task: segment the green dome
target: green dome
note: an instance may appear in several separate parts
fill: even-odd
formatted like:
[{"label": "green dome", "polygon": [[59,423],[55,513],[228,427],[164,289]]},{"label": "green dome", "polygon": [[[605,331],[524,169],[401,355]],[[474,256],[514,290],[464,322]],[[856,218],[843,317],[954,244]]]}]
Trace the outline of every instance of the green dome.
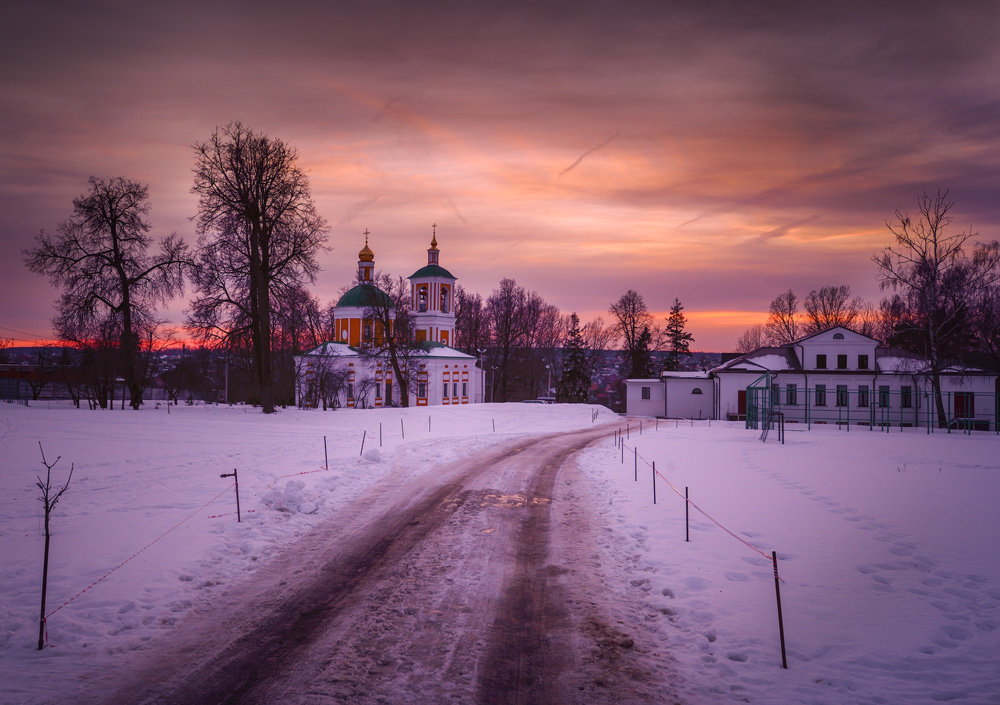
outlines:
[{"label": "green dome", "polygon": [[410,275],[409,279],[433,277],[442,277],[456,280],[456,277],[439,265],[433,264],[428,264],[411,275]]},{"label": "green dome", "polygon": [[357,307],[390,306],[394,305],[390,297],[384,292],[372,284],[361,284],[354,287],[344,294],[336,304],[337,307]]}]

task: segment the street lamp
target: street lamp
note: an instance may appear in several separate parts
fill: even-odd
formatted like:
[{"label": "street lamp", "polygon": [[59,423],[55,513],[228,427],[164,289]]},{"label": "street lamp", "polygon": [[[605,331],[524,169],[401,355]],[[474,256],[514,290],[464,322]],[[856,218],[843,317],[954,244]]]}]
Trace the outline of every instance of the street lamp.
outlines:
[{"label": "street lamp", "polygon": [[492,379],[490,399],[490,403],[493,403],[495,395],[496,377],[496,373],[498,366],[495,365],[491,366],[492,372]]},{"label": "street lamp", "polygon": [[485,402],[485,369],[483,357],[487,349],[482,349],[476,348],[479,358],[479,364],[481,372],[480,404]]},{"label": "street lamp", "polygon": [[551,386],[551,365],[546,363],[545,367],[547,371],[548,375],[548,381],[546,391],[546,396],[550,396],[552,391]]}]

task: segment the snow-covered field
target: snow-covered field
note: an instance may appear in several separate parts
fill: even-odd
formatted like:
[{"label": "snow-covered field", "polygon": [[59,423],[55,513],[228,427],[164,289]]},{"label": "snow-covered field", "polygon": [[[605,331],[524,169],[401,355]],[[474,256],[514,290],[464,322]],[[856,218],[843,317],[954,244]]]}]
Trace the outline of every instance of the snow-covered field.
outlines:
[{"label": "snow-covered field", "polygon": [[[677,671],[677,691],[683,702],[826,703],[1000,703],[1000,519],[1000,437],[927,434],[913,429],[885,434],[865,430],[789,432],[785,446],[761,442],[738,424],[647,422],[640,436],[633,421],[624,462],[611,438],[582,452],[573,495],[600,518],[600,550],[617,586],[607,594],[606,613],[649,625],[635,645]],[[120,663],[124,655],[145,651],[193,608],[207,603],[317,521],[331,516],[392,472],[433,473],[435,466],[519,435],[591,427],[595,407],[510,404],[452,408],[323,412],[288,410],[266,417],[243,407],[178,407],[106,412],[0,405],[0,702],[29,703],[72,691],[88,674]],[[48,647],[36,652],[43,535],[35,478],[41,471],[39,440],[50,460],[61,455],[53,477],[58,482],[75,463],[73,481],[54,514],[48,605]],[[778,552],[790,670],[780,668],[773,575],[769,561],[692,509],[690,543],[684,541],[684,502],[660,479],[653,506],[651,469],[640,459],[638,484],[633,478],[633,447],[713,518],[765,553]],[[232,479],[218,476],[239,469],[243,523],[236,522]],[[325,435],[330,469],[323,469]],[[598,423],[613,418],[601,409]]]}]

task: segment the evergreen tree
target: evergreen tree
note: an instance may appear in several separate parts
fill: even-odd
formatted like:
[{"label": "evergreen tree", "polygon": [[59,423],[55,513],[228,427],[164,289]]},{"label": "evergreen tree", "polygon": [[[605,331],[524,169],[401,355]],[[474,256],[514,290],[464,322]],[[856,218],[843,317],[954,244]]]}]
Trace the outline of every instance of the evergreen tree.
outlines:
[{"label": "evergreen tree", "polygon": [[649,326],[643,326],[642,330],[637,339],[636,344],[631,356],[631,368],[628,375],[629,378],[640,379],[650,378],[654,375],[651,350],[652,336]]},{"label": "evergreen tree", "polygon": [[670,370],[678,370],[680,366],[680,355],[690,355],[690,344],[693,340],[693,335],[685,330],[686,318],[683,312],[683,306],[679,299],[675,298],[675,301],[668,316],[665,331],[668,348],[668,354],[665,369]]},{"label": "evergreen tree", "polygon": [[576,313],[572,313],[570,319],[570,327],[563,345],[563,361],[562,372],[558,386],[559,401],[579,403],[587,401],[589,392],[590,384],[589,366],[580,325],[579,318]]}]

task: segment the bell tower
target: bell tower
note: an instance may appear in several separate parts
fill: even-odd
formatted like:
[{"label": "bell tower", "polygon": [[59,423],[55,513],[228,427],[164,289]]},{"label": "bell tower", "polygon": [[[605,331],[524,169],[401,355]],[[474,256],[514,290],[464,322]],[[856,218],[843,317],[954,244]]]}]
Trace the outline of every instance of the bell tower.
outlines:
[{"label": "bell tower", "polygon": [[427,264],[409,277],[411,284],[411,316],[413,320],[416,342],[429,342],[452,346],[454,342],[455,315],[454,310],[454,289],[456,278],[447,270],[440,266],[439,260],[440,254],[436,237],[436,222],[432,227],[432,236],[431,245],[427,252]]}]

